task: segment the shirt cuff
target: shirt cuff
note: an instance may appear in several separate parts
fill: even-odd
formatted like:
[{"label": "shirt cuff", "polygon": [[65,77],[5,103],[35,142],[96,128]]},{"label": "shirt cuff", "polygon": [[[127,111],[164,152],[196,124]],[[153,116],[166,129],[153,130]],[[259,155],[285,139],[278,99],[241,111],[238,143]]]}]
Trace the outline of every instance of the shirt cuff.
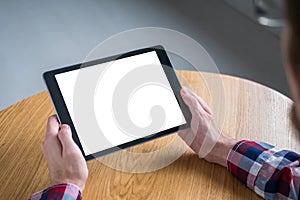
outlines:
[{"label": "shirt cuff", "polygon": [[255,182],[258,175],[265,162],[273,155],[276,151],[273,146],[262,142],[258,142],[246,140],[242,140],[237,142],[230,151],[227,160],[227,168],[230,173],[235,176],[244,184],[251,189],[254,190]]},{"label": "shirt cuff", "polygon": [[69,199],[73,199],[80,200],[81,198],[81,193],[80,189],[77,185],[70,183],[59,183],[61,184],[56,184],[42,190],[33,194],[30,198],[30,200],[50,199],[59,199],[65,199],[63,198]]}]

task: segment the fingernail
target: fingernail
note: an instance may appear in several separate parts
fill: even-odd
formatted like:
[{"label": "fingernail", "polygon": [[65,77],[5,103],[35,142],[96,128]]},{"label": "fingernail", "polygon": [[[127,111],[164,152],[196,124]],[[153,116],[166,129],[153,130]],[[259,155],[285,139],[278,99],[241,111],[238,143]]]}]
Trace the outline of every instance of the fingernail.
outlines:
[{"label": "fingernail", "polygon": [[70,128],[69,125],[65,124],[64,124],[60,127],[63,129],[69,129]]}]

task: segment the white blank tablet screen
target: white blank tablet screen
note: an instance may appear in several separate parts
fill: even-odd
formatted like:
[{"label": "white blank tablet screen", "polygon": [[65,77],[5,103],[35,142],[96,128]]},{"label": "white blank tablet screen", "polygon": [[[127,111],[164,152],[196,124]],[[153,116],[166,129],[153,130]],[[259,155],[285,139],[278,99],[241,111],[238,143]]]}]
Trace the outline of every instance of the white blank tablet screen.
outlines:
[{"label": "white blank tablet screen", "polygon": [[122,144],[166,130],[187,123],[183,115],[159,60],[156,51],[149,52],[104,63],[98,64],[92,66],[58,74],[55,77],[76,130],[81,144],[85,154],[88,155]]}]

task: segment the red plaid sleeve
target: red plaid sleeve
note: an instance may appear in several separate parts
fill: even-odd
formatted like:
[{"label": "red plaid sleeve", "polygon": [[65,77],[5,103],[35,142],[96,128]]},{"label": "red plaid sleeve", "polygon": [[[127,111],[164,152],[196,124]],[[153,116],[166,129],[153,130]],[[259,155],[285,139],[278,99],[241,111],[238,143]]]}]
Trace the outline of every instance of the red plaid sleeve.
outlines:
[{"label": "red plaid sleeve", "polygon": [[292,151],[278,149],[271,145],[261,142],[242,140],[235,144],[229,153],[227,161],[228,170],[244,184],[263,198],[268,199],[298,199],[299,195],[300,181],[300,156]]},{"label": "red plaid sleeve", "polygon": [[32,195],[30,199],[31,200],[60,200],[64,199],[71,200],[80,200],[82,199],[80,190],[79,189],[76,185],[63,183],[61,184],[57,184],[43,190]]}]

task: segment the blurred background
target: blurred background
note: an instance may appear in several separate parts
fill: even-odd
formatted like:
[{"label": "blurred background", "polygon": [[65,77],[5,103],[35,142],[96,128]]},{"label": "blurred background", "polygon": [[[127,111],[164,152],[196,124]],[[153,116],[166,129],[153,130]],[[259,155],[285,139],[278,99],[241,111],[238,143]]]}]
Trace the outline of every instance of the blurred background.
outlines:
[{"label": "blurred background", "polygon": [[[42,73],[47,70],[81,62],[94,47],[112,35],[134,28],[147,27],[160,27],[172,29],[183,33],[191,37],[202,45],[211,56],[217,65],[221,73],[228,74],[256,81],[272,88],[288,96],[289,92],[283,68],[280,46],[280,29],[271,29],[263,27],[256,22],[252,0],[171,0],[105,0],[67,0],[61,1],[12,0],[8,1],[0,1],[0,103],[0,111],[12,104],[29,96],[45,90],[44,84],[41,77]],[[170,61],[179,69],[193,70],[193,68],[176,62]]]}]

